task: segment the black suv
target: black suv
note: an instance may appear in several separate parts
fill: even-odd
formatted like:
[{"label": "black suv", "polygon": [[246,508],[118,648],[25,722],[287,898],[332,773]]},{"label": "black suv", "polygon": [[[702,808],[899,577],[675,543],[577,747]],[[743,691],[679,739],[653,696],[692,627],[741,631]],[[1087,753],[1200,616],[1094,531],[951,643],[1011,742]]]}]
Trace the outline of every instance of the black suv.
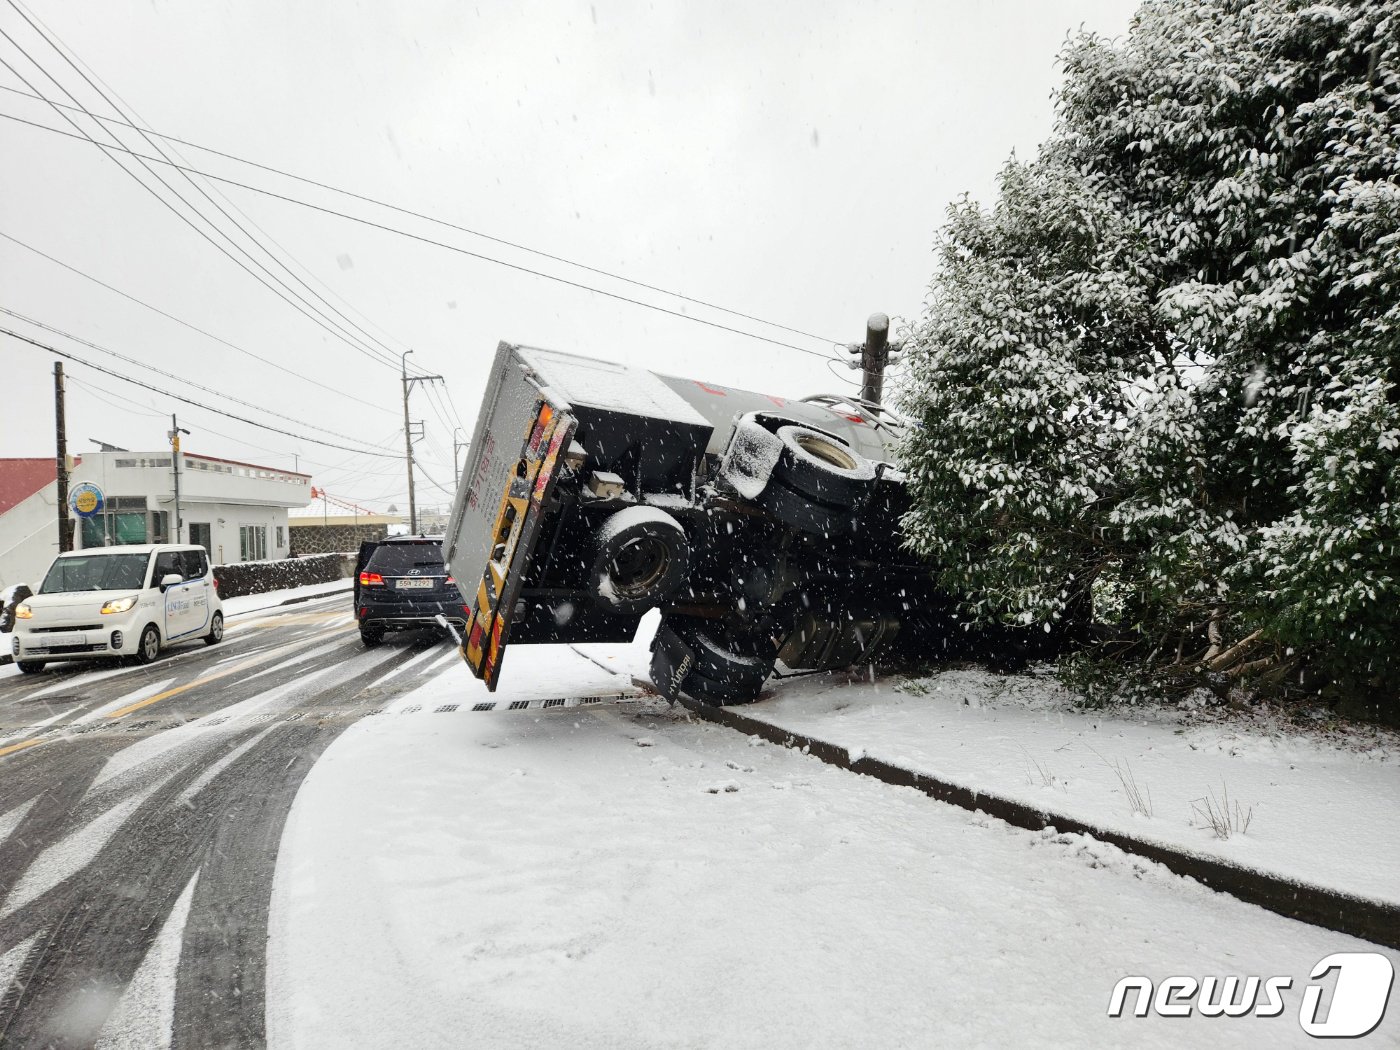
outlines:
[{"label": "black suv", "polygon": [[463,631],[470,613],[443,560],[441,538],[420,537],[398,537],[362,543],[359,554],[354,589],[354,605],[362,640],[366,646],[378,645],[386,631],[440,626],[435,619],[440,615]]}]

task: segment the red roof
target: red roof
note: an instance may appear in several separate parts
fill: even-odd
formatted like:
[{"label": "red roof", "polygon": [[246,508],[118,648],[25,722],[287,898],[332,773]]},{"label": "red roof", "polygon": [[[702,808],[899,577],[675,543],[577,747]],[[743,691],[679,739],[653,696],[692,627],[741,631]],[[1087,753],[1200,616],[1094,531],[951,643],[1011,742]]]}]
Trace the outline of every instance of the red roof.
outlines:
[{"label": "red roof", "polygon": [[57,480],[55,457],[42,458],[0,458],[0,515]]}]

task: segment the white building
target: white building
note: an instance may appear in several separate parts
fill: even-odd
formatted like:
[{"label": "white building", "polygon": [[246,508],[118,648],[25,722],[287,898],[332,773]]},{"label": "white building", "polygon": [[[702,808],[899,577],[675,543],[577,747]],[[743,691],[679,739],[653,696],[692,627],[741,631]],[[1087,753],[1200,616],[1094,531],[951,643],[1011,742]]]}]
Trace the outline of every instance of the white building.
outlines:
[{"label": "white building", "polygon": [[[182,452],[179,478],[181,531],[178,539],[203,545],[215,564],[283,558],[289,555],[288,509],[304,507],[310,500],[310,476],[286,470]],[[74,518],[74,547],[78,548],[117,544],[175,542],[175,481],[171,451],[154,452],[97,452],[76,457],[69,478],[70,489],[87,482],[103,492],[104,511],[89,519]],[[0,459],[0,588],[19,582],[37,583],[58,551],[56,471],[54,459]]]}]

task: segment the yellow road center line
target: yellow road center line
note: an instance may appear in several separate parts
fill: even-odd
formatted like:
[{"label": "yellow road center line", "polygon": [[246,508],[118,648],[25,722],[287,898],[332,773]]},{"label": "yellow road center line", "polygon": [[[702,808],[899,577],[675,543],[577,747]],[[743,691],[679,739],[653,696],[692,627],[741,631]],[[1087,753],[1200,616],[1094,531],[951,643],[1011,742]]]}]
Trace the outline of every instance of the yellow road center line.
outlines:
[{"label": "yellow road center line", "polygon": [[303,641],[284,646],[259,654],[229,667],[180,686],[176,686],[150,697],[129,705],[109,714],[108,719],[116,719],[160,701],[182,693],[191,689],[229,676],[270,661],[283,658],[296,649],[326,640],[323,635],[316,635]]},{"label": "yellow road center line", "polygon": [[[181,686],[177,686],[108,714],[107,719],[116,719],[154,703],[182,693],[200,685],[209,683],[277,658],[285,657],[289,652],[325,640],[325,633],[298,642],[276,648],[257,655],[223,670],[210,674]],[[0,748],[0,758],[8,755],[59,738],[56,736],[38,737]],[[346,630],[325,632],[331,635],[346,633]]]},{"label": "yellow road center line", "polygon": [[0,757],[32,747],[45,741],[41,738],[36,738],[5,747],[0,748]]}]

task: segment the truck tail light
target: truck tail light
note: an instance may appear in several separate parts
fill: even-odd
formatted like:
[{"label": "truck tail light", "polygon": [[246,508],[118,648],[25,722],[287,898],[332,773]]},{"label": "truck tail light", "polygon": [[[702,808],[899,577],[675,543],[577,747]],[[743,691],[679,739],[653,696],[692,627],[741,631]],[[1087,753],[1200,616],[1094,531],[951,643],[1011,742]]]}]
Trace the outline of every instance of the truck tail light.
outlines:
[{"label": "truck tail light", "polygon": [[381,574],[368,572],[361,572],[359,576],[359,581],[362,586],[382,586],[384,582]]}]

